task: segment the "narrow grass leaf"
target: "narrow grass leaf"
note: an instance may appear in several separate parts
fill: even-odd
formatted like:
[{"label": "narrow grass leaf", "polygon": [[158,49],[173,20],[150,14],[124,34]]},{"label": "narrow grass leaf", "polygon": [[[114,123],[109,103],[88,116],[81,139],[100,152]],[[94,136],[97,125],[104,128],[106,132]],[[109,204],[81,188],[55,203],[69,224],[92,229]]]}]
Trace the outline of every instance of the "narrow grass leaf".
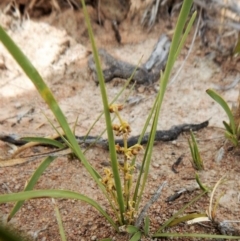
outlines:
[{"label": "narrow grass leaf", "polygon": [[231,128],[227,122],[223,121],[223,124],[227,132],[229,132],[229,134],[233,135],[232,129]]},{"label": "narrow grass leaf", "polygon": [[[136,208],[138,209],[146,183],[149,171],[150,166],[151,158],[153,147],[156,131],[157,124],[158,120],[158,114],[157,110],[155,110],[155,113],[153,123],[149,137],[149,138],[146,149],[145,150],[144,157],[142,163],[142,169],[144,169],[142,180],[142,183],[140,188],[139,193],[136,204]],[[159,105],[158,103],[156,109],[161,107]]]},{"label": "narrow grass leaf", "polygon": [[150,220],[148,216],[147,215],[144,221],[144,233],[146,236],[149,235]]},{"label": "narrow grass leaf", "polygon": [[[43,173],[47,168],[53,161],[56,157],[47,157],[39,166],[35,171],[28,182],[24,189],[24,191],[27,191],[32,190],[35,185]],[[9,222],[11,219],[18,211],[22,206],[24,202],[25,201],[18,201],[14,206],[11,211],[9,215],[8,216],[7,221]]]},{"label": "narrow grass leaf", "polygon": [[181,50],[179,46],[184,46],[182,45],[185,43],[181,43],[181,45],[180,44],[182,37],[183,30],[186,22],[189,15],[190,10],[192,6],[193,0],[189,0],[183,2],[181,10],[179,15],[174,33],[173,38],[171,45],[166,67],[164,75],[166,76],[164,80],[163,81],[164,83],[162,84],[163,90],[162,88],[162,93],[164,93],[166,88],[169,77],[173,66],[177,57],[176,54],[177,50],[180,53]]},{"label": "narrow grass leaf", "polygon": [[22,139],[29,142],[35,142],[40,144],[54,146],[59,148],[63,148],[66,146],[60,142],[59,141],[47,138],[39,137],[22,137],[24,138],[20,138]]},{"label": "narrow grass leaf", "polygon": [[238,54],[240,54],[240,33],[238,33],[238,40],[235,47],[233,51],[233,55]]},{"label": "narrow grass leaf", "polygon": [[[93,143],[92,143],[87,147],[83,153],[85,154],[97,141],[101,139],[102,135],[106,132],[107,129],[105,128],[99,135],[96,139],[97,140]],[[104,110],[97,118],[89,129],[85,137],[87,137],[87,134],[88,136],[91,130],[95,125],[100,118],[104,113]],[[126,102],[126,101],[130,95],[135,85],[135,82],[131,87],[128,94],[125,97],[123,103],[124,105]],[[113,104],[116,98],[120,94],[121,90],[120,91],[114,98],[110,103],[110,105]],[[111,120],[112,124],[113,122],[116,117],[116,114]],[[122,89],[123,91],[123,88]]]},{"label": "narrow grass leaf", "polygon": [[227,103],[218,93],[211,89],[207,89],[209,90],[206,90],[207,94],[213,99],[223,108],[225,112],[228,116],[230,124],[231,129],[233,134],[235,135],[236,133],[236,129],[235,124],[234,117],[231,110],[228,105]]},{"label": "narrow grass leaf", "polygon": [[175,61],[179,55],[181,50],[183,47],[187,37],[189,33],[196,18],[197,14],[196,10],[191,17],[188,23],[185,31],[182,38],[177,50],[175,56]]},{"label": "narrow grass leaf", "polygon": [[58,122],[62,128],[66,137],[70,144],[70,147],[78,158],[83,164],[89,173],[101,189],[105,195],[107,195],[106,190],[99,179],[100,174],[96,175],[97,173],[87,160],[83,154],[74,135],[71,130],[64,115],[52,93],[45,83],[40,75],[36,69],[29,60],[14,42],[8,35],[0,25],[0,39],[9,52],[33,83],[41,96],[45,102],[46,102],[53,113]]},{"label": "narrow grass leaf", "polygon": [[215,202],[212,212],[214,214],[216,214],[217,207],[219,206],[219,202],[222,197],[224,194],[224,192],[222,192],[221,195],[220,194]]},{"label": "narrow grass leaf", "polygon": [[96,46],[92,29],[90,22],[90,21],[86,8],[84,0],[81,0],[82,3],[85,20],[87,26],[90,39],[93,51],[93,54],[97,72],[101,93],[104,110],[106,124],[108,137],[109,148],[113,174],[116,189],[117,195],[117,199],[119,207],[121,217],[121,221],[123,225],[124,223],[124,218],[123,214],[125,210],[124,201],[121,182],[118,167],[117,155],[116,154],[114,137],[112,127],[111,119],[109,109],[109,105],[105,86],[105,82],[103,74],[101,67],[97,49]]},{"label": "narrow grass leaf", "polygon": [[[142,140],[144,135],[145,135],[147,128],[148,127],[155,110],[157,104],[157,100],[159,100],[156,98],[152,108],[151,109],[149,114],[148,115],[147,120],[146,120],[140,136],[138,140],[138,144],[140,144]],[[141,182],[142,176],[144,172],[145,166],[144,157],[143,160],[140,171],[139,172],[137,181],[135,187],[133,198],[133,202],[136,203],[137,203],[138,193],[140,189],[139,189]],[[136,158],[133,158],[131,165],[134,166]],[[136,204],[135,206],[137,206]]]},{"label": "narrow grass leaf", "polygon": [[52,199],[52,201],[54,205],[54,209],[58,225],[59,231],[61,238],[62,241],[67,241],[63,225],[61,215],[58,207],[54,199]]},{"label": "narrow grass leaf", "polygon": [[[118,100],[118,99],[126,89],[130,83],[132,79],[135,74],[137,69],[140,65],[141,59],[143,58],[141,58],[139,62],[131,75],[124,85],[113,99],[109,104],[111,105],[112,104],[117,100]],[[95,125],[97,123],[104,113],[104,111],[102,111],[90,127],[86,134],[86,138],[88,136]],[[134,84],[131,89],[136,85]],[[100,136],[101,138],[101,135]]]},{"label": "narrow grass leaf", "polygon": [[213,201],[214,195],[216,191],[218,186],[223,183],[225,178],[226,174],[225,175],[221,177],[215,185],[212,191],[210,198],[209,207],[207,213],[210,219],[213,220],[214,220],[215,215],[213,205]]},{"label": "narrow grass leaf", "polygon": [[236,236],[220,235],[203,234],[189,233],[158,233],[159,234],[154,234],[153,237],[158,237],[175,238],[185,237],[198,238],[215,239],[220,239],[235,240],[240,239],[240,236]]},{"label": "narrow grass leaf", "polygon": [[177,218],[176,218],[170,223],[169,223],[168,227],[172,227],[177,225],[182,222],[185,222],[196,218],[209,217],[205,214],[207,213],[200,213],[202,214],[196,213],[191,213],[193,214],[188,214],[184,216]]},{"label": "narrow grass leaf", "polygon": [[74,199],[82,201],[87,203],[92,206],[102,214],[114,228],[118,231],[118,227],[109,215],[103,209],[97,202],[90,198],[82,194],[77,193],[72,191],[64,190],[56,190],[52,189],[54,190],[41,190],[27,191],[23,192],[0,195],[0,203],[14,202],[17,201],[24,201],[28,199],[37,198],[57,198]]},{"label": "narrow grass leaf", "polygon": [[73,129],[72,131],[75,136],[77,124],[78,123],[79,115],[78,115],[74,124]]},{"label": "narrow grass leaf", "polygon": [[204,168],[203,162],[198,148],[197,142],[195,138],[195,136],[191,130],[190,133],[191,137],[191,141],[189,140],[188,139],[189,146],[191,151],[192,161],[191,160],[193,167],[197,170],[203,170]]},{"label": "narrow grass leaf", "polygon": [[238,138],[234,135],[231,133],[227,131],[225,131],[225,133],[224,133],[226,138],[230,141],[232,142],[235,147],[238,146]]},{"label": "narrow grass leaf", "polygon": [[157,231],[154,235],[155,237],[155,234],[162,233],[163,230],[167,227],[168,227],[171,222],[185,211],[185,209],[189,207],[191,205],[197,201],[204,195],[208,192],[206,191],[203,192],[194,198],[188,203],[185,205],[177,212],[162,225]]},{"label": "narrow grass leaf", "polygon": [[[150,134],[143,161],[143,165],[145,165],[143,179],[140,190],[138,190],[140,186],[140,179],[138,179],[136,192],[133,194],[136,199],[136,208],[138,209],[139,204],[141,200],[142,195],[146,182],[148,174],[154,141],[157,127],[157,124],[161,107],[166,89],[169,78],[176,58],[176,52],[178,49],[184,27],[189,13],[193,2],[193,0],[184,0],[177,23],[170,49],[169,55],[164,73],[161,77],[160,84],[160,88],[159,92],[157,96],[155,112],[155,116],[153,122]],[[135,195],[137,193],[139,195]]]},{"label": "narrow grass leaf", "polygon": [[209,192],[210,191],[209,188],[208,188],[201,183],[203,182],[201,182],[198,174],[196,172],[195,176],[196,182],[197,182],[199,186],[202,190],[203,191]]}]

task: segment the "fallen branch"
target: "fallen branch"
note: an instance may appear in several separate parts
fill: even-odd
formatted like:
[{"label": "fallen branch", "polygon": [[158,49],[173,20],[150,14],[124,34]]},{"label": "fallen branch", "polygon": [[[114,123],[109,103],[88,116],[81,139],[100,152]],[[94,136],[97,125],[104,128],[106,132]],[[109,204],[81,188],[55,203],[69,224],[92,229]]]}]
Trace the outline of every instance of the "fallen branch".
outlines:
[{"label": "fallen branch", "polygon": [[[148,60],[143,65],[139,67],[117,59],[108,53],[103,49],[99,49],[99,55],[103,66],[103,71],[104,77],[106,82],[109,82],[115,78],[127,79],[131,76],[135,69],[137,69],[132,79],[134,81],[139,84],[151,84],[155,82],[159,79],[160,75],[160,71],[164,69],[167,59],[169,51],[170,43],[169,39],[166,35],[162,35],[159,39],[155,47]],[[95,81],[98,82],[96,73],[96,69],[94,60],[92,54],[89,58],[88,65],[91,71],[93,71]]]}]

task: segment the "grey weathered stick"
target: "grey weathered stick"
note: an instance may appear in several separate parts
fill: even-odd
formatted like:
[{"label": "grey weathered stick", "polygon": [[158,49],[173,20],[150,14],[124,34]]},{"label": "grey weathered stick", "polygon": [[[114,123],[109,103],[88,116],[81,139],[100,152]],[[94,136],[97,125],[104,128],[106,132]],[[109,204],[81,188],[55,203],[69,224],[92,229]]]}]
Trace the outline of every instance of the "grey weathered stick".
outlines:
[{"label": "grey weathered stick", "polygon": [[[170,46],[170,42],[166,35],[162,35],[159,39],[154,49],[146,63],[138,67],[129,63],[119,60],[115,58],[103,49],[99,49],[99,54],[102,64],[104,77],[106,82],[108,82],[115,78],[127,79],[131,76],[135,69],[137,69],[132,79],[139,84],[150,84],[158,80],[160,76],[160,71],[164,69],[167,59]],[[94,78],[97,82],[95,63],[91,54],[88,61],[88,65],[90,69],[94,74]]]},{"label": "grey weathered stick", "polygon": [[163,34],[159,39],[156,45],[155,46],[153,51],[146,63],[144,65],[145,68],[149,71],[155,67],[155,68],[162,69],[164,65],[165,66],[168,55],[171,42],[169,40],[167,36]]},{"label": "grey weathered stick", "polygon": [[143,220],[147,213],[149,208],[151,207],[153,203],[157,201],[161,193],[163,188],[167,183],[165,180],[158,188],[156,192],[149,201],[144,207],[138,217],[136,221],[134,226],[138,228],[140,227]]}]

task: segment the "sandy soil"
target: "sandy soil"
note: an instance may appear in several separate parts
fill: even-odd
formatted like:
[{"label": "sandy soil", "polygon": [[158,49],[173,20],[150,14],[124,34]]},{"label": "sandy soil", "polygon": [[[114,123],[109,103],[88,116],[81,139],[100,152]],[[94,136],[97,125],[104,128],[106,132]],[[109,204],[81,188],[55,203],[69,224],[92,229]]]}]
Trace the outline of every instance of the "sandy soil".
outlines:
[{"label": "sandy soil", "polygon": [[[206,89],[230,84],[237,76],[238,60],[229,58],[221,58],[216,51],[202,47],[198,37],[191,54],[178,78],[168,86],[157,129],[167,129],[174,125],[185,123],[198,123],[210,119],[210,127],[196,133],[205,167],[199,174],[201,181],[211,187],[225,174],[228,180],[218,188],[216,198],[223,192],[217,212],[217,221],[240,219],[240,181],[239,177],[240,167],[239,155],[234,151],[227,151],[221,122],[228,119],[220,107],[205,94]],[[1,15],[0,22],[37,68],[51,89],[62,108],[69,122],[73,126],[78,116],[76,134],[84,135],[102,110],[100,91],[87,67],[87,60],[90,48],[82,13],[68,10],[58,15],[54,14],[37,20],[17,21],[8,16]],[[144,205],[160,184],[167,180],[167,185],[159,199],[149,210],[152,233],[168,218],[200,192],[196,187],[195,172],[190,161],[190,153],[187,142],[189,134],[180,136],[176,141],[156,144],[154,149],[148,183],[142,204]],[[20,136],[42,136],[51,135],[55,133],[46,119],[45,114],[56,124],[55,120],[28,79],[1,44],[0,49],[0,134],[16,134]],[[142,56],[143,61],[147,59],[161,34],[166,32],[171,38],[171,29],[168,22],[160,21],[149,34],[136,23],[129,24],[128,19],[119,26],[123,44],[118,44],[108,22],[103,27],[93,23],[93,27],[98,47],[102,47],[117,58],[136,64]],[[96,240],[109,237],[115,240],[128,240],[127,234],[116,234],[106,221],[92,208],[86,204],[71,200],[57,200],[68,240]],[[106,201],[79,161],[70,160],[66,157],[60,157],[50,165],[38,183],[35,189],[68,189],[82,193],[96,200],[108,210]],[[60,237],[51,199],[28,200],[10,223],[35,240],[60,240]],[[140,98],[139,102],[125,105],[122,115],[131,125],[133,135],[139,134],[154,100],[158,83],[151,86],[136,86],[131,92],[129,87],[120,98],[121,103],[129,93],[131,98]],[[22,191],[25,183],[42,160],[40,160],[22,165],[0,168],[0,194]],[[95,147],[87,151],[87,159],[99,172],[103,174],[103,163],[109,159],[108,151]],[[183,223],[168,231],[176,232],[207,233],[220,234],[219,230],[210,223],[203,226],[198,224],[192,225]],[[117,94],[124,84],[125,80],[116,79],[106,85],[110,101]],[[209,205],[209,195],[205,195],[199,202],[187,209],[186,213],[197,212],[205,212]],[[220,93],[230,104],[236,104],[238,95],[238,86]],[[0,142],[0,159],[7,159],[15,147]],[[166,202],[166,198],[182,188],[193,189],[172,202]],[[0,217],[4,223],[13,204],[0,204]],[[189,40],[174,68],[173,77],[186,56],[190,44]],[[101,133],[104,127],[104,122],[102,118],[91,131],[92,136]],[[172,172],[171,165],[184,153],[183,160],[177,169],[178,173]],[[26,154],[44,152],[46,148],[35,147]],[[223,146],[225,153],[219,162],[216,157]],[[239,225],[231,224],[239,232]],[[142,153],[137,160],[141,163]],[[173,25],[175,20],[168,20]]]}]

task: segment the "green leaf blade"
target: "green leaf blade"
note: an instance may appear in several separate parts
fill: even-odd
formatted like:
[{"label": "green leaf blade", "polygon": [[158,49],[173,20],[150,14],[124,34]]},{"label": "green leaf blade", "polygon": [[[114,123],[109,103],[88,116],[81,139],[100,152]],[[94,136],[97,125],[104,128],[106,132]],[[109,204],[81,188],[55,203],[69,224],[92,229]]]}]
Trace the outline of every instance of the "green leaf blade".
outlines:
[{"label": "green leaf blade", "polygon": [[136,227],[132,225],[128,225],[126,229],[126,230],[129,234],[133,234],[139,231],[140,230]]},{"label": "green leaf blade", "polygon": [[129,241],[139,241],[141,238],[141,232],[139,231],[135,233]]},{"label": "green leaf blade", "polygon": [[105,86],[105,82],[98,54],[97,48],[95,42],[93,33],[89,17],[86,8],[84,0],[81,0],[82,5],[85,19],[88,30],[89,35],[93,51],[93,54],[97,72],[101,93],[103,106],[104,107],[105,121],[106,122],[108,139],[110,155],[113,174],[117,195],[117,200],[119,207],[121,219],[120,221],[122,225],[123,224],[125,223],[124,218],[125,207],[124,202],[122,187],[120,176],[118,168],[118,163],[115,145],[114,134],[113,135],[112,124],[109,109],[109,105]]},{"label": "green leaf blade", "polygon": [[97,202],[90,198],[82,194],[66,190],[35,190],[33,191],[27,191],[23,192],[0,195],[0,203],[12,202],[19,201],[24,201],[28,199],[37,198],[59,198],[74,199],[82,201],[87,203],[92,206],[102,214],[114,228],[118,231],[118,227],[112,219],[103,209]]},{"label": "green leaf blade", "polygon": [[29,142],[36,142],[44,145],[48,145],[60,148],[64,148],[65,146],[60,142],[56,140],[48,138],[40,137],[22,137],[24,138],[20,138],[22,139]]},{"label": "green leaf blade", "polygon": [[[33,174],[29,181],[28,182],[24,189],[24,191],[28,191],[32,190],[35,185],[43,173],[47,168],[54,160],[57,157],[47,157],[39,166]],[[25,201],[18,201],[14,206],[11,211],[9,215],[8,216],[7,221],[10,221],[12,218],[19,210],[22,206],[24,202]]]},{"label": "green leaf blade", "polygon": [[230,131],[234,134],[236,134],[236,129],[234,117],[231,110],[228,105],[227,103],[218,93],[211,89],[207,89],[209,90],[206,90],[207,94],[213,99],[223,108],[229,119],[230,125],[232,131]]}]

